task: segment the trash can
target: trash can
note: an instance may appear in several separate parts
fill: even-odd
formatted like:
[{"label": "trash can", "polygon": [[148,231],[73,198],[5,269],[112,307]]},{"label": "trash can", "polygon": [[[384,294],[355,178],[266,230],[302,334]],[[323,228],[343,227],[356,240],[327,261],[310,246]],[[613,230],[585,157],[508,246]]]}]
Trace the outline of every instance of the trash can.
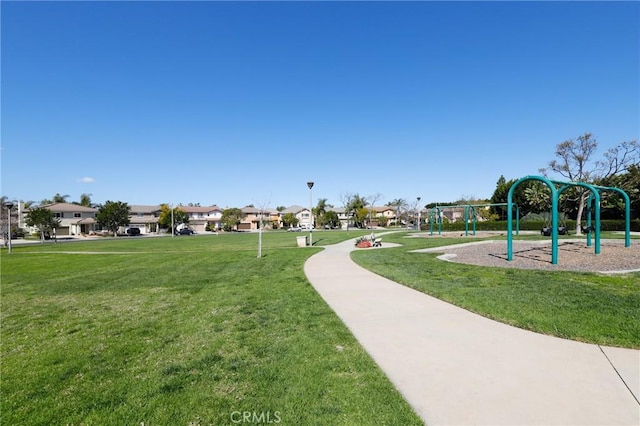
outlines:
[{"label": "trash can", "polygon": [[297,239],[297,246],[300,247],[306,247],[307,245],[307,237],[305,236],[298,236]]}]

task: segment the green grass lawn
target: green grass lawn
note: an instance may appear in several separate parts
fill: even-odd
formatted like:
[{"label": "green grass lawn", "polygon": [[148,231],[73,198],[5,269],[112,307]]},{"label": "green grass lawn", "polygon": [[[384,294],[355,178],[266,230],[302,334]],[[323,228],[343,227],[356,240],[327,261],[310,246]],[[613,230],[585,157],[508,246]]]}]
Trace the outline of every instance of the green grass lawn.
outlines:
[{"label": "green grass lawn", "polygon": [[[105,239],[101,241],[15,246],[11,255],[1,252],[1,363],[2,423],[37,425],[188,425],[231,424],[249,414],[251,420],[285,424],[343,424],[348,425],[423,424],[346,328],[305,279],[302,263],[319,248],[297,248],[294,233],[275,232],[263,234],[263,258],[257,259],[257,234],[232,234],[213,236]],[[314,232],[314,242],[320,245],[358,236],[353,232]]]},{"label": "green grass lawn", "polygon": [[[352,252],[352,258],[361,265],[385,277],[469,310],[505,323],[547,334],[592,343],[640,349],[640,273],[607,276],[592,273],[556,272],[474,266],[441,261],[436,259],[437,253],[408,253],[409,250],[467,242],[465,238],[405,238],[406,233],[398,233],[385,236],[383,241],[401,243],[402,247]],[[539,239],[539,236],[530,236],[525,239]],[[631,244],[640,244],[640,240],[634,239]],[[606,233],[606,239],[614,236]]]}]

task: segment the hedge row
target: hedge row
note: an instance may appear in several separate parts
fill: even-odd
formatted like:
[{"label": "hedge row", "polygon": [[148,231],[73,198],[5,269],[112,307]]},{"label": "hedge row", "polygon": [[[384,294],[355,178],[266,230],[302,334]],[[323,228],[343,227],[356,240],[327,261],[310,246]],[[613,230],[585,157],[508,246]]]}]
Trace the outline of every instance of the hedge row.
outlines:
[{"label": "hedge row", "polygon": [[[476,231],[507,231],[507,221],[478,221],[476,224]],[[602,231],[625,231],[625,220],[601,220],[600,222]],[[539,231],[544,227],[550,226],[550,222],[546,221],[520,221],[520,230],[530,230]],[[442,231],[465,231],[465,226],[464,222],[456,222],[454,223],[442,223]],[[640,219],[630,221],[631,231],[640,232]],[[576,220],[566,220],[558,225],[567,226],[569,230],[575,229]],[[422,230],[430,230],[429,225],[422,225]],[[473,228],[473,224],[469,223],[468,228],[470,232]],[[437,232],[438,226],[434,224],[433,230]],[[513,229],[516,229],[515,221],[513,221]],[[583,227],[587,223],[583,221],[582,223]]]}]

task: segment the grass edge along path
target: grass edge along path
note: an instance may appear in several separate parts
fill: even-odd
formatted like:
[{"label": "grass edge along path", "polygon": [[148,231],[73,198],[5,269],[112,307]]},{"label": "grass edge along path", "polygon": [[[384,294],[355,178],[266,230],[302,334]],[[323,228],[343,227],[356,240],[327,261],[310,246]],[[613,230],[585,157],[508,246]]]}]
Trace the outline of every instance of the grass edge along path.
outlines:
[{"label": "grass edge along path", "polygon": [[364,250],[352,252],[352,259],[362,267],[394,281],[489,318],[524,329],[568,339],[603,345],[640,349],[640,272],[621,275],[607,275],[561,271],[543,271],[477,266],[446,262],[436,259],[439,253],[408,253],[416,249],[469,242],[460,238],[406,238],[406,233],[385,235],[385,242],[400,243],[401,247],[378,250]]},{"label": "grass edge along path", "polygon": [[[235,425],[240,418],[283,424],[342,424],[346,425],[417,424],[423,423],[341,321],[309,284],[303,272],[304,261],[318,249],[295,248],[295,239],[286,234],[264,234],[264,258],[256,259],[255,235],[234,235],[175,239],[121,240],[107,246],[99,242],[79,246],[15,247],[12,254],[1,257],[2,423],[38,425],[62,424]],[[69,250],[90,252],[111,251],[110,255],[43,253],[37,251]]]}]

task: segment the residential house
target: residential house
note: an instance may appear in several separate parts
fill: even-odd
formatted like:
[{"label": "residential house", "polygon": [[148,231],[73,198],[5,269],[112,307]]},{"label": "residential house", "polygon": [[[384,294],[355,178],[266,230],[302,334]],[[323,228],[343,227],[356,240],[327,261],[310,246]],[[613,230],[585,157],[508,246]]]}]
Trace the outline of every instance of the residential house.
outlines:
[{"label": "residential house", "polygon": [[188,227],[198,233],[205,232],[207,228],[211,230],[218,230],[222,229],[221,218],[222,220],[222,209],[215,205],[213,206],[204,207],[198,206],[178,206],[178,208],[186,212],[189,216],[189,222]]},{"label": "residential house", "polygon": [[291,213],[295,216],[298,221],[298,226],[300,226],[308,229],[312,223],[312,220],[309,208],[303,207],[298,205],[294,205],[285,209],[280,212],[280,217],[285,214]]},{"label": "residential house", "polygon": [[56,231],[57,236],[68,235],[85,235],[94,232],[96,228],[96,215],[98,211],[96,208],[67,203],[53,203],[40,206],[46,208],[54,213],[60,224]]},{"label": "residential house", "polygon": [[129,219],[130,223],[129,227],[140,229],[141,234],[157,233],[159,229],[158,219],[161,211],[161,206],[157,205],[131,205]]},{"label": "residential house", "polygon": [[444,218],[445,217],[451,222],[464,221],[464,216],[465,208],[463,207],[457,207],[455,208],[447,209],[443,209],[442,213],[443,213]]},{"label": "residential house", "polygon": [[262,221],[264,229],[268,229],[272,228],[275,222],[277,227],[281,227],[281,221],[279,212],[274,209],[261,209],[253,207],[242,207],[243,218],[240,224],[238,224],[238,230],[256,230],[260,228],[260,222]]},{"label": "residential house", "polygon": [[395,223],[396,216],[396,212],[395,207],[391,206],[382,206],[380,207],[368,207],[371,211],[371,217],[370,226],[375,227],[379,226],[379,222],[377,218],[381,216],[387,218],[387,224]]},{"label": "residential house", "polygon": [[342,229],[346,229],[350,226],[354,226],[352,221],[353,217],[344,207],[339,207],[337,208],[331,208],[327,210],[334,211],[338,216],[339,221],[340,219],[341,227]]}]

